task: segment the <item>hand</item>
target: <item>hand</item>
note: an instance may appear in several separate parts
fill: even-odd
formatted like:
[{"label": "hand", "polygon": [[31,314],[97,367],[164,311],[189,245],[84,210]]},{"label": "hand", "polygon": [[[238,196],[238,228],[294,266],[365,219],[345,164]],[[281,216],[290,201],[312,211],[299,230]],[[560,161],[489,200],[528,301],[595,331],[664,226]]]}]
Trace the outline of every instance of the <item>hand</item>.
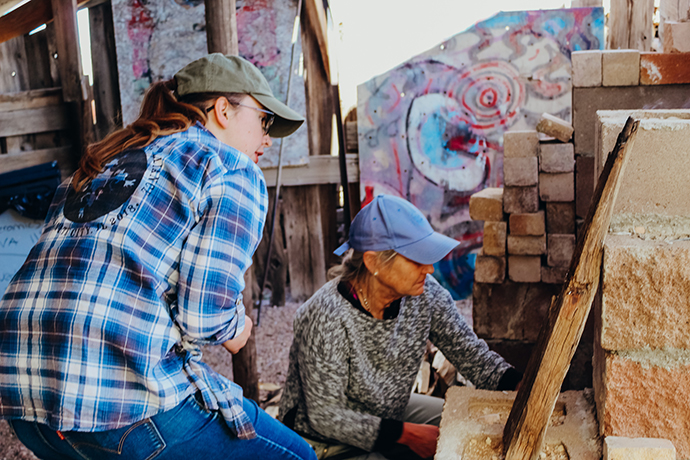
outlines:
[{"label": "hand", "polygon": [[244,329],[241,334],[223,343],[223,347],[227,349],[230,353],[235,354],[241,350],[246,344],[251,334],[253,322],[249,316],[245,316],[245,325]]},{"label": "hand", "polygon": [[423,458],[430,458],[435,455],[439,430],[438,426],[409,423],[405,422],[403,425],[403,431],[398,443],[408,446],[414,452]]}]

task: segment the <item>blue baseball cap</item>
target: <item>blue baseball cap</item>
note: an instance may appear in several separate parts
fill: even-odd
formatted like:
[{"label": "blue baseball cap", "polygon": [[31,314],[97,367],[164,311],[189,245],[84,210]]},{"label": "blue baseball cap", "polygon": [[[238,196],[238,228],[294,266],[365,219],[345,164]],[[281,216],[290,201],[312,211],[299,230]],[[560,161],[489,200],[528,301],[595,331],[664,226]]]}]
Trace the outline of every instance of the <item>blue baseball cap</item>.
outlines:
[{"label": "blue baseball cap", "polygon": [[423,264],[433,264],[444,258],[459,242],[440,233],[434,231],[427,219],[414,205],[404,199],[389,195],[378,195],[356,215],[350,226],[349,240],[333,252],[339,256],[350,248],[360,252],[393,250],[411,260]]}]

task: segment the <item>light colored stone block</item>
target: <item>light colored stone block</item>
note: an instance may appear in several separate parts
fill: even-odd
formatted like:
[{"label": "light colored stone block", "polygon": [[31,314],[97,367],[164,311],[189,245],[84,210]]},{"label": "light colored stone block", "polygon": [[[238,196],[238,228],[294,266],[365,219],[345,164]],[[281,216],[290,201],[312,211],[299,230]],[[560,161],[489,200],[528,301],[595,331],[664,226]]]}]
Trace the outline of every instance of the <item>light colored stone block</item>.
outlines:
[{"label": "light colored stone block", "polygon": [[611,221],[611,232],[634,232],[636,227],[644,227],[646,237],[673,238],[690,238],[690,182],[687,178],[687,173],[690,169],[690,157],[687,153],[690,142],[690,110],[639,110],[635,111],[599,111],[596,127],[596,176],[600,174],[608,154],[614,147],[616,139],[629,115],[641,121],[625,172],[622,178]]},{"label": "light colored stone block", "polygon": [[469,208],[470,217],[474,220],[491,221],[503,221],[503,188],[487,188],[474,194],[470,197]]},{"label": "light colored stone block", "polygon": [[690,83],[690,53],[667,53],[641,52],[640,71],[640,85],[648,85],[685,84]]},{"label": "light colored stone block", "polygon": [[509,217],[509,226],[511,235],[520,236],[525,236],[529,235],[536,236],[545,234],[545,218],[543,210],[536,213],[531,213],[511,214]]},{"label": "light colored stone block", "polygon": [[601,435],[637,438],[660,438],[670,440],[675,447],[678,459],[690,459],[690,400],[687,396],[690,392],[690,350],[675,350],[674,354],[663,350],[652,351],[651,349],[613,353],[604,351],[595,342],[594,359],[594,390]]},{"label": "light colored stone block", "polygon": [[483,246],[483,251],[486,256],[504,256],[506,253],[507,222],[503,221],[499,222],[491,221],[487,221],[484,223]]},{"label": "light colored stone block", "polygon": [[504,189],[503,204],[505,213],[534,213],[538,211],[539,206],[538,186],[522,187],[512,187],[506,186]]},{"label": "light colored stone block", "polygon": [[522,236],[508,235],[507,242],[507,246],[508,254],[515,255],[540,255],[546,253],[546,235],[536,236]]},{"label": "light colored stone block", "polygon": [[576,51],[571,53],[572,69],[572,81],[574,87],[596,87],[602,85],[602,52],[599,50],[592,50],[588,51]]},{"label": "light colored stone block", "polygon": [[637,50],[605,50],[602,56],[602,82],[603,86],[635,86],[639,84],[640,72],[640,52]]},{"label": "light colored stone block", "polygon": [[476,257],[474,277],[476,282],[481,283],[501,284],[505,280],[506,270],[506,257],[497,257],[480,254]]},{"label": "light colored stone block", "polygon": [[547,202],[573,202],[575,198],[574,193],[574,173],[539,173],[539,196],[542,201]]},{"label": "light colored stone block", "polygon": [[690,22],[685,22],[665,21],[664,26],[663,49],[665,53],[685,53],[690,52]]},{"label": "light colored stone block", "polygon": [[539,150],[539,141],[538,132],[531,130],[521,130],[517,131],[511,131],[505,132],[503,136],[504,144],[504,158],[517,158],[519,157],[526,158],[537,157]]},{"label": "light colored stone block", "polygon": [[[481,390],[455,386],[448,390],[440,424],[440,432],[435,460],[482,459],[503,458],[499,445],[507,418],[515,397],[516,392],[501,392]],[[560,394],[544,438],[544,454],[550,458],[568,458],[574,460],[601,460],[601,444],[598,438],[593,406],[589,401],[591,389],[583,392],[567,391]]]},{"label": "light colored stone block", "polygon": [[647,346],[657,350],[664,347],[690,349],[690,241],[675,241],[671,243],[657,240],[643,240],[635,236],[608,234],[605,240],[602,268],[602,282],[601,345],[607,350],[637,349]]},{"label": "light colored stone block", "polygon": [[653,438],[632,438],[613,436],[609,436],[604,439],[604,447],[603,460],[676,460],[676,451],[674,446],[669,440]]},{"label": "light colored stone block", "polygon": [[541,256],[528,256],[510,255],[508,258],[508,276],[511,281],[523,283],[537,283],[541,281]]},{"label": "light colored stone block", "polygon": [[539,169],[541,172],[554,173],[560,173],[573,172],[575,168],[574,146],[570,143],[563,143],[559,144],[555,143],[546,144],[540,145],[539,164]]},{"label": "light colored stone block", "polygon": [[538,163],[538,158],[536,157],[524,158],[504,158],[503,164],[504,176],[504,182],[506,186],[530,186],[537,185],[539,172]]},{"label": "light colored stone block", "polygon": [[576,245],[576,239],[574,234],[549,234],[547,237],[547,264],[552,267],[569,267]]},{"label": "light colored stone block", "polygon": [[574,130],[571,124],[559,118],[547,113],[543,113],[538,122],[536,128],[537,131],[557,139],[562,142],[568,142],[571,138]]}]

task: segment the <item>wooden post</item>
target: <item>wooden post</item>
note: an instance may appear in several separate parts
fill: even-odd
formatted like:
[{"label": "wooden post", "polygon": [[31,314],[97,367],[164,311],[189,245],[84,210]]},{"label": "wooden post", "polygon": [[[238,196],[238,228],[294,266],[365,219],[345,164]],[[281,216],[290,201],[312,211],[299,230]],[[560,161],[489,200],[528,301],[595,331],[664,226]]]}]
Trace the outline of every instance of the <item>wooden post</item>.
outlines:
[{"label": "wooden post", "polygon": [[78,158],[92,138],[91,134],[93,130],[88,92],[84,86],[79,46],[76,15],[77,11],[77,4],[75,0],[51,0],[57,44],[58,63],[64,102],[69,105],[75,123],[74,136],[76,153]]},{"label": "wooden post", "polygon": [[118,73],[115,43],[114,27],[111,2],[107,1],[89,9],[91,37],[91,46],[93,73],[93,88],[95,96],[96,120],[95,135],[96,139],[101,140],[109,133],[122,126],[122,120]]},{"label": "wooden post", "polygon": [[219,52],[226,55],[239,55],[236,15],[236,0],[205,0],[205,6],[207,41],[207,48],[209,53]]},{"label": "wooden post", "polygon": [[[255,334],[253,331],[244,347],[237,353],[232,355],[233,371],[234,381],[243,388],[243,396],[258,403],[260,402],[259,383],[257,367],[257,358]],[[244,274],[245,287],[243,294],[243,301],[246,316],[254,318],[252,314],[255,291],[254,287],[255,283],[254,272],[251,268]]]},{"label": "wooden post", "polygon": [[[682,22],[690,20],[690,0],[660,0],[659,13],[660,11],[659,38],[662,47],[664,42],[665,24],[667,21]],[[664,51],[663,49],[659,51]]]},{"label": "wooden post", "polygon": [[604,239],[608,230],[616,198],[628,157],[633,145],[639,122],[629,118],[618,138],[615,148],[608,158],[600,177],[584,227],[584,234],[573,257],[567,279],[559,296],[553,300],[548,316],[548,322],[543,325],[503,433],[503,442],[507,460],[534,460],[538,459],[548,423],[558,398],[560,389],[584,329],[589,311],[599,284]]},{"label": "wooden post", "polygon": [[653,38],[654,38],[653,27],[654,0],[611,0],[611,6],[609,20],[608,49],[636,49],[640,51],[650,51]]}]

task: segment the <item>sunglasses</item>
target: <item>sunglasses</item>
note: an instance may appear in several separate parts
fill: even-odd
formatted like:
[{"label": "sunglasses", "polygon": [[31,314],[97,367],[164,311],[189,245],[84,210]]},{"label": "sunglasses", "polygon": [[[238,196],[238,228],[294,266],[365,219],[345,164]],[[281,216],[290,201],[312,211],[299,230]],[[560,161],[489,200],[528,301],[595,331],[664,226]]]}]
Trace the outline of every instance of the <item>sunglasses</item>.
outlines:
[{"label": "sunglasses", "polygon": [[[247,105],[239,103],[233,105],[241,106],[247,108],[266,114],[266,116],[261,118],[263,133],[267,135],[275,119],[275,114],[268,110],[262,109]],[[211,106],[206,109],[207,114],[208,113],[213,110],[215,106]]]}]

